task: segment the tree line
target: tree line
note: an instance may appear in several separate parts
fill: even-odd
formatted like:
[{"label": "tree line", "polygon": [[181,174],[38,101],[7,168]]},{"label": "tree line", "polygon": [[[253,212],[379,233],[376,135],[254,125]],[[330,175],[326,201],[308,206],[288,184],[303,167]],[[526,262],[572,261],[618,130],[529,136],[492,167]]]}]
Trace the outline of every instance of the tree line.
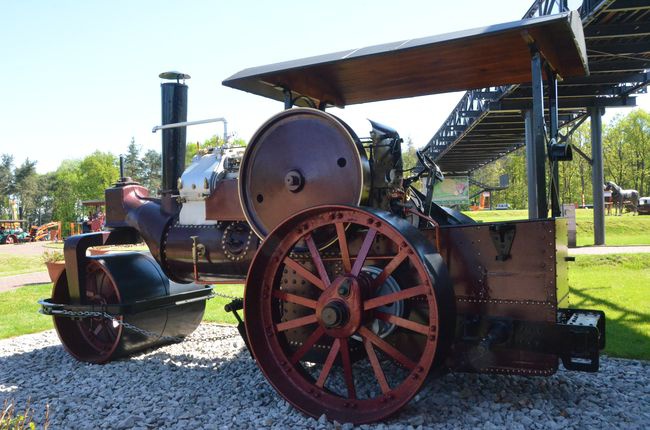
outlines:
[{"label": "tree line", "polygon": [[[41,225],[51,221],[62,221],[64,228],[64,234],[68,233],[70,223],[81,222],[87,213],[82,206],[83,201],[104,200],[104,190],[119,180],[119,156],[108,152],[97,151],[81,159],[70,159],[62,161],[55,171],[42,174],[36,172],[37,161],[27,159],[19,165],[15,165],[14,157],[10,154],[0,154],[0,219],[25,219],[32,225]],[[124,163],[124,175],[131,178],[146,187],[152,196],[157,196],[161,185],[162,171],[161,153],[151,149],[145,151],[132,139],[123,157]],[[199,150],[224,145],[223,140],[215,136],[201,143],[188,143],[186,150],[186,165],[188,165]],[[229,145],[242,146],[246,143],[241,139],[234,139]]]},{"label": "tree line", "polygon": [[[39,225],[54,220],[67,224],[81,221],[84,215],[81,202],[85,200],[103,200],[105,190],[119,179],[119,157],[109,152],[96,151],[81,159],[64,160],[55,171],[42,174],[36,172],[36,161],[27,159],[17,166],[11,154],[0,154],[0,219],[14,218],[14,210],[19,218],[28,220],[30,224]],[[603,135],[605,181],[611,180],[624,188],[637,189],[642,197],[650,194],[650,114],[639,108],[625,115],[620,115],[604,126]],[[509,186],[504,190],[494,192],[492,197],[494,206],[498,203],[508,203],[512,208],[523,209],[527,207],[527,181],[525,161],[525,150],[521,148],[473,173],[473,177],[484,184],[498,185],[500,175],[508,174]],[[574,161],[560,163],[558,191],[562,203],[592,204],[591,164],[574,151]],[[148,188],[153,196],[158,195],[161,181],[161,153],[151,149],[144,152],[132,139],[124,156],[124,173]],[[590,125],[587,121],[569,137],[568,142],[587,155],[591,156]],[[201,143],[188,143],[186,153],[186,166],[201,149],[224,145],[222,139],[215,136]],[[415,146],[409,138],[403,145],[405,168],[411,167],[416,163]],[[247,143],[241,139],[234,139],[229,145],[243,146]],[[470,195],[479,193],[480,189],[472,185]]]},{"label": "tree line", "polygon": [[[639,108],[624,115],[616,115],[609,124],[603,126],[603,148],[604,180],[614,182],[625,189],[636,189],[642,197],[650,195],[650,113]],[[525,156],[525,148],[521,148],[494,162],[473,172],[473,177],[485,184],[497,186],[501,175],[507,174],[509,178],[509,185],[505,190],[495,191],[492,195],[492,204],[507,203],[514,209],[527,209],[527,182]],[[572,203],[580,205],[589,205],[593,203],[592,190],[592,168],[590,162],[574,150],[573,161],[559,162],[559,178],[558,191],[561,203]],[[591,133],[588,119],[569,137],[568,141],[586,155],[591,158]],[[476,195],[481,189],[473,184],[470,189],[470,195]],[[549,180],[547,171],[547,185]]]}]

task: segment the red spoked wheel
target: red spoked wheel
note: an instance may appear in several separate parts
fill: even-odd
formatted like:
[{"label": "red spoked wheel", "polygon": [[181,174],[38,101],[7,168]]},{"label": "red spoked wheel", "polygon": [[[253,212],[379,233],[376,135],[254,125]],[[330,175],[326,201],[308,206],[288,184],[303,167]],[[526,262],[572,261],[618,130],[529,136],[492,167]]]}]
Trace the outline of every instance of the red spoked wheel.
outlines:
[{"label": "red spoked wheel", "polygon": [[[250,347],[262,372],[278,392],[295,407],[314,417],[324,414],[330,419],[358,424],[380,420],[396,412],[418,392],[432,368],[442,362],[451,342],[455,320],[453,292],[444,264],[434,248],[416,228],[403,220],[381,211],[342,206],[322,206],[303,211],[286,220],[270,233],[257,252],[247,278],[244,310]],[[313,238],[327,233],[336,235],[337,242],[325,250],[320,250]]]},{"label": "red spoked wheel", "polygon": [[[110,361],[120,343],[123,327],[118,323],[123,319],[120,315],[113,319],[97,316],[74,319],[56,316],[54,320],[55,327],[63,345],[70,354],[79,360],[95,363],[104,363]],[[90,262],[86,278],[84,303],[97,305],[114,304],[120,304],[120,294],[115,282],[101,265],[95,262]],[[53,291],[53,299],[59,303],[69,303],[67,278],[64,272],[58,279]]]}]

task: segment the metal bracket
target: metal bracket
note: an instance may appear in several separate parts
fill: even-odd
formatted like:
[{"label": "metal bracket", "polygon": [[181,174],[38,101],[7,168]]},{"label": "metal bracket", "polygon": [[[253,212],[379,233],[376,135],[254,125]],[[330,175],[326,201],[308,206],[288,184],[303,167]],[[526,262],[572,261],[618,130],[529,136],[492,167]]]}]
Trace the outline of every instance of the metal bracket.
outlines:
[{"label": "metal bracket", "polygon": [[605,315],[603,311],[578,309],[558,309],[557,323],[550,323],[530,321],[516,321],[513,342],[507,346],[511,348],[557,355],[567,370],[594,372],[598,371],[599,365],[599,351],[605,347],[606,338],[605,327]]},{"label": "metal bracket", "polygon": [[496,261],[505,261],[511,257],[510,252],[516,231],[516,226],[513,224],[494,224],[489,227],[491,238],[498,254],[496,257]]},{"label": "metal bracket", "polygon": [[236,298],[229,303],[224,306],[224,311],[232,313],[238,322],[237,329],[245,344],[250,355],[252,359],[255,359],[250,348],[249,343],[248,337],[246,331],[244,322],[241,318],[237,311],[242,310],[244,306],[243,299],[241,298]]},{"label": "metal bracket", "polygon": [[140,238],[138,232],[132,228],[123,228],[109,231],[104,231],[71,236],[66,239],[64,243],[64,253],[69,294],[72,303],[81,303],[81,298],[85,296],[85,273],[89,258],[85,256],[88,247],[107,245],[135,244],[139,242]]},{"label": "metal bracket", "polygon": [[204,288],[171,295],[125,303],[113,304],[81,304],[73,303],[65,304],[52,302],[52,299],[41,299],[38,302],[41,307],[40,312],[45,315],[61,315],[66,316],[64,311],[71,312],[102,312],[114,315],[132,315],[149,311],[154,310],[170,308],[189,303],[199,301],[205,301],[216,297],[211,288]]}]

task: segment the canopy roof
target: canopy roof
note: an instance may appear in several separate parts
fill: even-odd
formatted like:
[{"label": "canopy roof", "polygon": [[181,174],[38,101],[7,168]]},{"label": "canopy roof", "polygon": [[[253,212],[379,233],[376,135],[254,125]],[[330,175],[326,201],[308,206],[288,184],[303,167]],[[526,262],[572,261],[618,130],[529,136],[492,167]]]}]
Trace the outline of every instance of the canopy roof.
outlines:
[{"label": "canopy roof", "polygon": [[290,89],[296,104],[306,106],[310,103],[299,96],[307,97],[316,105],[323,103],[340,107],[347,105],[524,82],[531,81],[530,46],[534,45],[562,78],[585,75],[589,72],[581,20],[576,11],[512,22],[440,35],[391,43],[246,69],[223,81],[224,85],[280,101],[284,101],[284,90]]}]

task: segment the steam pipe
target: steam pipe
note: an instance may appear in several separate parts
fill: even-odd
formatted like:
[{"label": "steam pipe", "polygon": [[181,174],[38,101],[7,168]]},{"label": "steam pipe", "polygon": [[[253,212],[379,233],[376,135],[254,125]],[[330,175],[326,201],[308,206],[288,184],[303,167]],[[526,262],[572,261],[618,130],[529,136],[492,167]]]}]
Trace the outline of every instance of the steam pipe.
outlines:
[{"label": "steam pipe", "polygon": [[224,126],[223,140],[225,144],[228,138],[227,127],[227,120],[222,117],[214,118],[202,120],[184,122],[172,124],[162,125],[153,127],[152,134],[159,130],[164,130],[174,128],[185,127],[195,125],[218,122],[222,122]]}]

